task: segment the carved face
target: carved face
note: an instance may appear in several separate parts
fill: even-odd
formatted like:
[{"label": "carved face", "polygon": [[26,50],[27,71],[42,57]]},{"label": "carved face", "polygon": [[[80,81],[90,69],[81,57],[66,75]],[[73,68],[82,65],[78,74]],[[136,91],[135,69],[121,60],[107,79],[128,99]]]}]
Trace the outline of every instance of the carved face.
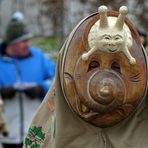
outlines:
[{"label": "carved face", "polygon": [[108,21],[109,21],[108,27],[104,28],[99,28],[100,20],[97,21],[92,27],[88,36],[88,40],[90,48],[93,48],[94,46],[99,50],[109,52],[115,52],[123,50],[126,47],[124,46],[130,47],[132,44],[132,40],[130,31],[126,24],[124,24],[123,29],[119,29],[115,27],[115,26],[117,19],[116,17],[108,17]]},{"label": "carved face", "polygon": [[123,52],[128,59],[130,63],[131,64],[135,64],[136,62],[135,58],[132,57],[130,53],[128,47],[129,49],[132,45],[132,40],[131,33],[127,25],[125,23],[122,28],[122,29],[117,27],[116,24],[116,23],[118,19],[115,17],[109,17],[108,19],[110,23],[105,27],[100,27],[100,25],[101,21],[99,20],[94,24],[90,30],[88,37],[88,42],[90,50],[86,53],[83,54],[82,57],[83,60],[88,60],[89,56],[95,52],[95,51],[99,50],[101,51],[110,53]]},{"label": "carved face", "polygon": [[[136,59],[136,63],[132,66],[127,59],[127,58],[123,52],[115,52],[119,49],[123,50],[122,45],[128,43],[122,38],[125,38],[124,32],[112,33],[109,30],[102,36],[101,32],[98,36],[99,38],[98,45],[96,51],[91,54],[87,60],[82,60],[82,55],[88,51],[90,46],[88,42],[88,36],[92,27],[97,21],[99,19],[97,15],[92,15],[85,20],[81,23],[73,34],[71,39],[67,41],[66,48],[63,52],[62,71],[62,86],[65,97],[70,107],[77,115],[86,121],[94,125],[101,127],[106,127],[114,125],[118,123],[129,116],[133,112],[134,112],[143,99],[144,95],[146,91],[147,81],[147,65],[144,52],[142,48],[138,37],[133,27],[127,19],[127,24],[132,31],[133,43],[132,47],[128,49],[133,57]],[[98,48],[104,49],[110,51],[108,52],[103,52],[102,50],[98,50]],[[115,15],[113,12],[109,15]],[[114,52],[113,55],[109,52]]]},{"label": "carved face", "polygon": [[97,36],[98,39],[96,45],[97,43],[97,49],[99,49],[103,51],[114,53],[115,52],[121,51],[125,45],[126,43],[125,44],[125,39],[124,35],[125,36],[123,31],[118,31],[118,33],[114,33],[114,35],[110,30],[106,29],[108,30],[104,30],[107,32],[105,34],[102,30],[101,33],[97,34],[98,38]]}]

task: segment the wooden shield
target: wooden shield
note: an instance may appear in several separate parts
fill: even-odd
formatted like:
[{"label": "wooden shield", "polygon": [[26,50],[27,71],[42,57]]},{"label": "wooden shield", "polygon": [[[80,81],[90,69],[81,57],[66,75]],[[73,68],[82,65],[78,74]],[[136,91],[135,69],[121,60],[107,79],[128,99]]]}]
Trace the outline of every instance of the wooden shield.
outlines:
[{"label": "wooden shield", "polygon": [[[66,43],[65,48],[63,52],[62,67],[62,75],[61,79],[63,91],[66,99],[71,109],[80,117],[86,121],[96,126],[105,127],[112,126],[120,122],[125,119],[136,110],[143,100],[146,91],[147,85],[147,64],[146,55],[142,46],[138,35],[136,31],[130,21],[126,17],[125,22],[130,29],[133,40],[133,45],[129,50],[131,54],[136,60],[136,64],[131,65],[125,56],[122,52],[112,54],[101,52],[103,51],[97,51],[91,55],[87,61],[82,60],[82,54],[89,50],[88,41],[88,34],[91,28],[94,24],[99,18],[98,12],[86,18],[80,22],[70,35],[69,39]],[[109,12],[108,16],[116,16],[119,15],[115,12]]]}]

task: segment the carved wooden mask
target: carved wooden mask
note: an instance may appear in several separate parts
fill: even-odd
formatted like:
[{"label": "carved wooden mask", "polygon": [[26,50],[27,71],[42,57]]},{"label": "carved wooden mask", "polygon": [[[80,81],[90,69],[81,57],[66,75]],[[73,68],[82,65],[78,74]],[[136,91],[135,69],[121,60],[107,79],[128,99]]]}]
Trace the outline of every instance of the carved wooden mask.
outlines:
[{"label": "carved wooden mask", "polygon": [[[82,55],[90,50],[90,46],[88,42],[88,36],[92,27],[100,18],[97,12],[82,21],[76,28],[71,35],[71,39],[67,41],[65,50],[63,51],[62,68],[62,85],[64,94],[67,101],[71,109],[84,120],[96,126],[103,127],[113,126],[121,121],[126,118],[135,111],[140,104],[143,100],[146,91],[147,85],[147,65],[146,56],[142,46],[138,35],[130,21],[125,17],[125,22],[129,29],[131,33],[132,41],[132,46],[128,48],[131,55],[136,61],[136,63],[132,64],[129,61],[126,55],[122,52],[108,53],[110,52],[103,52],[103,50],[96,50],[89,56],[87,60],[82,60]],[[108,12],[107,16],[118,17],[118,13],[114,12]]]}]

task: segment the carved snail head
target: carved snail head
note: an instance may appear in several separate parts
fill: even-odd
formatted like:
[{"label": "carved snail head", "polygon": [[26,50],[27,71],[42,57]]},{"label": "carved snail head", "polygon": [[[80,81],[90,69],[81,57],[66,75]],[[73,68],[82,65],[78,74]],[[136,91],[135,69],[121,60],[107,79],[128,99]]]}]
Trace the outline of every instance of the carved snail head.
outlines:
[{"label": "carved snail head", "polygon": [[63,91],[66,99],[71,109],[84,120],[96,126],[103,127],[113,126],[114,125],[125,119],[132,113],[136,110],[143,100],[146,91],[147,85],[147,66],[146,55],[140,43],[140,40],[136,30],[135,29],[132,24],[125,16],[127,13],[127,7],[123,6],[120,8],[119,13],[111,11],[107,12],[107,7],[103,6],[99,6],[99,13],[92,14],[79,23],[79,25],[74,29],[65,45],[65,50],[63,50],[62,71],[62,75],[61,79]]}]

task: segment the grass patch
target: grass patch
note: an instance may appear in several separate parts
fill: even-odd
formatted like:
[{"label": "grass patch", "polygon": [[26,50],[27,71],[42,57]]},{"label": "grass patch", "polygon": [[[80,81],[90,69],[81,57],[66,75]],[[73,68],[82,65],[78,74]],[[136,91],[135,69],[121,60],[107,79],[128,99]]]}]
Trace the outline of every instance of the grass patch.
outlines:
[{"label": "grass patch", "polygon": [[61,43],[59,39],[50,37],[35,37],[37,38],[33,38],[31,41],[33,45],[39,48],[41,48],[42,51],[46,53],[52,58],[53,58],[55,61],[58,55],[58,51],[59,53]]}]

